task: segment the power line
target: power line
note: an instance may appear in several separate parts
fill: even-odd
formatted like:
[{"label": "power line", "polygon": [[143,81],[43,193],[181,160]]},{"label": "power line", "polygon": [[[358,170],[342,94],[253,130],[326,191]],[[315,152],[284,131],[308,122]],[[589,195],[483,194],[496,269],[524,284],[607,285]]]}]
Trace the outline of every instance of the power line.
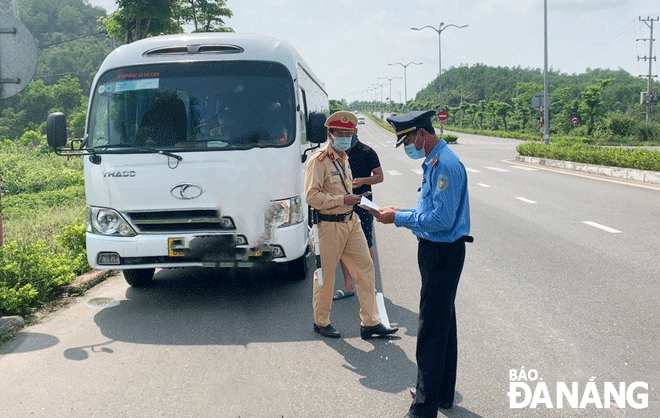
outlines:
[{"label": "power line", "polygon": [[74,41],[85,38],[93,37],[98,35],[101,34],[105,35],[108,34],[104,31],[100,31],[93,34],[87,35],[85,35],[67,40],[52,43],[39,46],[38,48],[41,49],[57,45]]},{"label": "power line", "polygon": [[60,77],[68,75],[89,75],[90,71],[85,71],[87,72],[70,72],[57,74],[43,75],[36,75],[32,78],[36,79],[40,79],[51,78]]},{"label": "power line", "polygon": [[611,45],[627,39],[631,35],[635,33],[635,21],[633,20],[602,39],[598,42],[575,53],[565,58],[556,61],[555,64],[561,64],[566,62],[573,61],[577,58],[585,58],[598,52],[600,52]]}]

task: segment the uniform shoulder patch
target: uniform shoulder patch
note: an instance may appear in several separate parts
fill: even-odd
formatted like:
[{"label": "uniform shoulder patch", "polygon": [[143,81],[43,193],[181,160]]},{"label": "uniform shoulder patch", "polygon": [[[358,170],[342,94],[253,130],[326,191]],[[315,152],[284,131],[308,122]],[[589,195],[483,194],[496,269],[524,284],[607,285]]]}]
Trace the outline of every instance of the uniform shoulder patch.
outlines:
[{"label": "uniform shoulder patch", "polygon": [[328,153],[324,150],[320,150],[322,151],[318,151],[311,157],[317,159],[321,162],[326,158],[327,154]]},{"label": "uniform shoulder patch", "polygon": [[438,191],[441,192],[445,191],[448,188],[450,179],[449,178],[449,177],[443,174],[439,174],[437,181],[437,186],[436,186]]}]

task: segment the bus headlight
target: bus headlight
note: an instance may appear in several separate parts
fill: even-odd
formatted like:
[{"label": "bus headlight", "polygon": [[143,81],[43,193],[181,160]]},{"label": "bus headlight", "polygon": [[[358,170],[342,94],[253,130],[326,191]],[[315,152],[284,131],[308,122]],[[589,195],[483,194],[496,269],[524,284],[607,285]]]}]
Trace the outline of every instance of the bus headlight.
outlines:
[{"label": "bus headlight", "polygon": [[128,236],[134,236],[137,234],[133,229],[123,218],[118,212],[112,209],[105,208],[91,207],[87,206],[87,231],[93,233],[103,235]]},{"label": "bus headlight", "polygon": [[303,222],[303,208],[301,196],[297,196],[292,198],[273,201],[273,203],[281,208],[277,213],[274,219],[274,222],[277,227],[286,227]]}]

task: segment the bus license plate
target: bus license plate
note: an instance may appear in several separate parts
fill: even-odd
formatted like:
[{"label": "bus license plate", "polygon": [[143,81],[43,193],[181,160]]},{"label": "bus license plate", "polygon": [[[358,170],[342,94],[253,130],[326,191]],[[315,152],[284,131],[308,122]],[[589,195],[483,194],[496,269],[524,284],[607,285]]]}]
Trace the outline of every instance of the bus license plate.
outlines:
[{"label": "bus license plate", "polygon": [[175,238],[168,238],[168,255],[171,257],[183,257],[184,253],[180,250],[184,245],[184,238],[177,237]]}]

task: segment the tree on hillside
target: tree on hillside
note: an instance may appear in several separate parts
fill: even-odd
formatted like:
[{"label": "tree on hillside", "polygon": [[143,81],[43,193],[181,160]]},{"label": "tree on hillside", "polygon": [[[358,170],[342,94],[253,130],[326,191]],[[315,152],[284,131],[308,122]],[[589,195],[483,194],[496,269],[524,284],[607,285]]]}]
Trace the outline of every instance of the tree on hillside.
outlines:
[{"label": "tree on hillside", "polygon": [[579,105],[579,109],[582,114],[587,115],[589,119],[588,126],[588,135],[592,134],[595,123],[595,118],[601,108],[602,102],[602,93],[603,87],[611,83],[612,79],[608,79],[604,80],[600,80],[597,84],[588,85],[581,95],[581,101]]},{"label": "tree on hillside", "polygon": [[86,100],[78,80],[70,76],[67,76],[63,78],[56,84],[52,86],[52,96],[54,100],[54,107],[58,110],[66,114],[68,114],[85,106]]},{"label": "tree on hillside", "polygon": [[178,13],[182,21],[188,24],[193,24],[194,28],[193,32],[232,32],[233,30],[225,25],[223,18],[229,18],[233,15],[230,9],[223,7],[227,4],[225,0],[182,0]]},{"label": "tree on hillside", "polygon": [[551,128],[556,132],[566,134],[570,132],[573,128],[571,121],[572,117],[576,116],[580,113],[578,109],[579,107],[579,100],[572,95],[570,87],[567,86],[556,89],[551,95],[550,108],[550,114],[553,115],[553,119],[551,123]]},{"label": "tree on hillside", "polygon": [[[57,83],[59,79],[66,75],[71,75],[79,79],[84,92],[87,92],[92,79],[101,62],[110,50],[110,43],[105,34],[98,29],[98,20],[106,15],[105,10],[101,8],[92,6],[85,0],[18,0],[18,6],[22,21],[34,37],[39,49],[39,54],[35,79],[42,80],[45,85],[51,85]],[[9,0],[0,0],[0,4],[4,2]]]},{"label": "tree on hillside", "polygon": [[177,17],[175,11],[178,4],[178,0],[116,0],[117,10],[110,15],[107,19],[102,20],[102,23],[105,27],[109,36],[124,40],[126,44],[151,36],[156,36],[162,34],[182,33],[183,30],[176,20]]},{"label": "tree on hillside", "polygon": [[505,102],[500,102],[498,101],[493,103],[493,111],[495,115],[501,117],[504,127],[504,131],[508,131],[507,124],[507,116],[512,107],[511,105]]},{"label": "tree on hillside", "polygon": [[20,19],[31,32],[38,45],[45,44],[75,37],[89,35],[97,32],[97,19],[106,15],[103,8],[90,6],[87,1],[79,0],[18,0]]}]

